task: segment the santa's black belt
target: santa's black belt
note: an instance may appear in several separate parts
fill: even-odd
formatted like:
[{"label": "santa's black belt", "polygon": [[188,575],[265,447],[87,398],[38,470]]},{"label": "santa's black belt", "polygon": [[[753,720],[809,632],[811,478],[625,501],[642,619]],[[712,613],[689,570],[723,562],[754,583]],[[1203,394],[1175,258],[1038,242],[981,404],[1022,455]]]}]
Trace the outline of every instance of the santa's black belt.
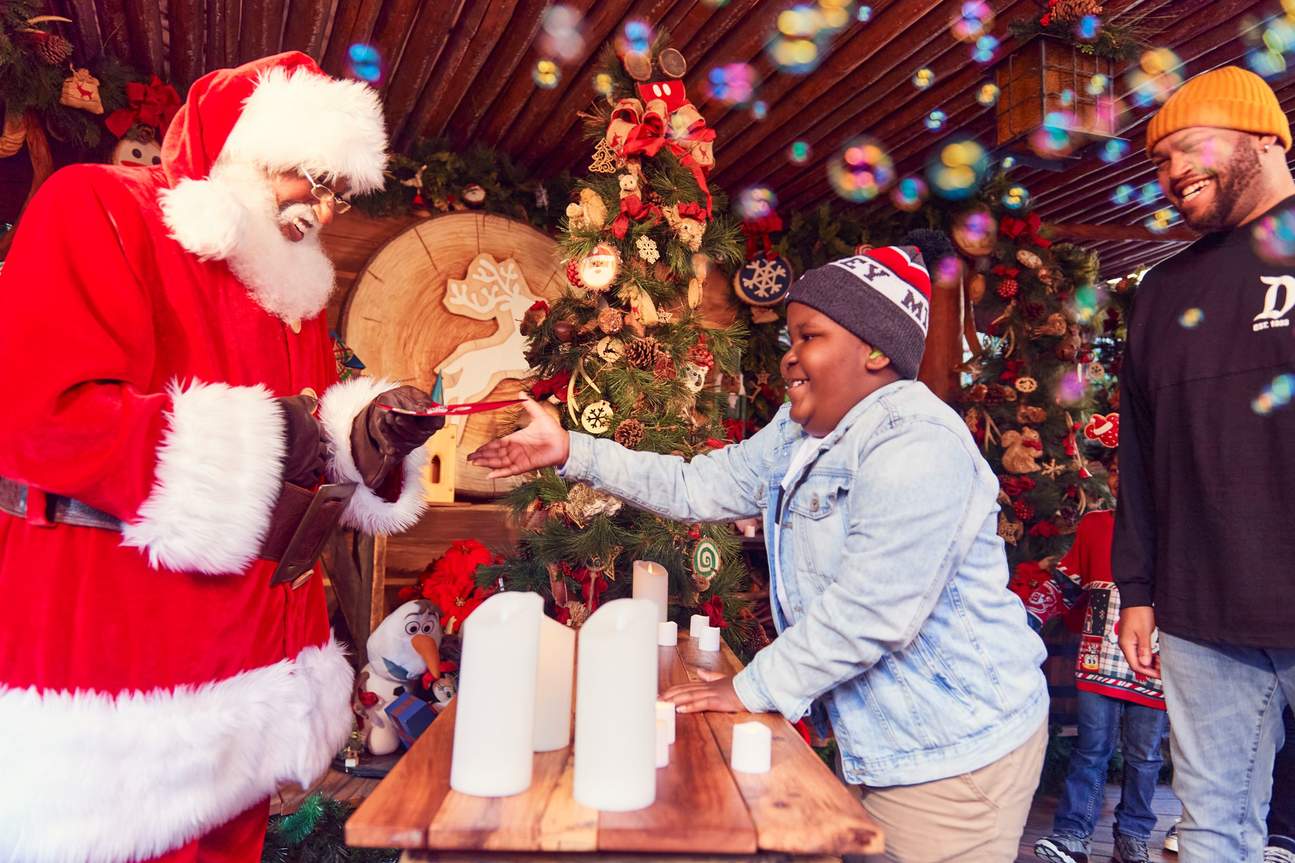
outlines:
[{"label": "santa's black belt", "polygon": [[[303,584],[356,488],[354,483],[327,484],[314,491],[292,484],[284,483],[272,513],[269,528],[257,557],[279,562],[271,580],[272,584],[292,581],[294,588]],[[29,513],[27,485],[0,476],[0,511],[39,525],[61,524],[121,531],[123,525],[119,519],[73,498],[45,493],[43,511]]]}]

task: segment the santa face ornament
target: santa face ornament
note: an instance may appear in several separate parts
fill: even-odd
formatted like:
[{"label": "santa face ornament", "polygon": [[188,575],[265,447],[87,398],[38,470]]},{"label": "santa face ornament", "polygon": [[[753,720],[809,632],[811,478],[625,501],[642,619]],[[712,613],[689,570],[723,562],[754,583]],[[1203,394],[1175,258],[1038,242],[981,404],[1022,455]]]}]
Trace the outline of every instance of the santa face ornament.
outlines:
[{"label": "santa face ornament", "polygon": [[620,263],[619,252],[610,244],[600,243],[586,256],[578,262],[577,272],[583,285],[587,288],[599,292],[606,291],[615,281],[619,273]]}]

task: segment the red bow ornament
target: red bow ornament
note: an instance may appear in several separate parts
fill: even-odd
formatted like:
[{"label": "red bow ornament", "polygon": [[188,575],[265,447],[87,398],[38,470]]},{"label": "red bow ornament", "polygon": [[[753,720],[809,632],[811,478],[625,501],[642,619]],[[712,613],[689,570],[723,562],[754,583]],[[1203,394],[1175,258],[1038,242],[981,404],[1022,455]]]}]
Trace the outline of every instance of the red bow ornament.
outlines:
[{"label": "red bow ornament", "polygon": [[638,195],[629,195],[620,199],[620,212],[611,225],[611,229],[616,239],[624,239],[628,231],[631,220],[636,221],[642,221],[650,217],[656,219],[661,217],[661,209],[654,204],[645,204]]},{"label": "red bow ornament", "polygon": [[163,137],[169,125],[181,106],[181,101],[175,87],[164,83],[154,74],[150,83],[131,82],[126,85],[126,93],[129,107],[114,111],[105,121],[105,125],[119,138],[123,137],[133,125],[141,124],[156,128]]},{"label": "red bow ornament", "polygon": [[742,224],[742,230],[747,239],[746,250],[746,258],[751,259],[759,252],[762,245],[765,258],[770,258],[773,253],[770,238],[771,233],[779,232],[784,229],[784,225],[778,214],[772,210],[765,215],[758,218],[744,220]]},{"label": "red bow ornament", "polygon": [[1041,219],[1037,213],[1031,213],[1025,219],[1009,216],[1004,217],[1000,222],[999,228],[1000,234],[1012,240],[1018,240],[1023,236],[1032,244],[1039,248],[1049,248],[1053,243],[1041,235]]}]

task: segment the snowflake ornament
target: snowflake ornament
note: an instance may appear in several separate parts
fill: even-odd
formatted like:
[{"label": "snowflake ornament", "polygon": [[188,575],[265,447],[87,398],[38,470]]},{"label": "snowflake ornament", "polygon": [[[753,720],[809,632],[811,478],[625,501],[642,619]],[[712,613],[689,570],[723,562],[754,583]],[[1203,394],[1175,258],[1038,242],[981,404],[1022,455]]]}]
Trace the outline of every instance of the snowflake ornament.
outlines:
[{"label": "snowflake ornament", "polygon": [[659,260],[660,256],[659,248],[653,238],[647,235],[641,235],[636,242],[636,248],[639,257],[649,264],[654,264]]},{"label": "snowflake ornament", "polygon": [[781,302],[788,293],[793,279],[790,265],[780,256],[774,255],[769,257],[754,257],[735,273],[733,283],[736,295],[744,302],[754,306],[772,306]]}]

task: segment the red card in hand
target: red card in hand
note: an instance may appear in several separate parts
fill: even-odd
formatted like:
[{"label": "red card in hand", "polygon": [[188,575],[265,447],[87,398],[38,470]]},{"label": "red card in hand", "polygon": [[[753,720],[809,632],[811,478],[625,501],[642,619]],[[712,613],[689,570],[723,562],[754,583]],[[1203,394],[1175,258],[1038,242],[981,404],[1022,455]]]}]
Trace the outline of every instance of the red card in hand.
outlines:
[{"label": "red card in hand", "polygon": [[402,408],[381,404],[382,408],[401,414],[413,416],[459,416],[496,410],[521,403],[523,399],[513,399],[500,401],[467,403],[455,405],[445,405],[433,403],[430,407],[419,409]]}]

